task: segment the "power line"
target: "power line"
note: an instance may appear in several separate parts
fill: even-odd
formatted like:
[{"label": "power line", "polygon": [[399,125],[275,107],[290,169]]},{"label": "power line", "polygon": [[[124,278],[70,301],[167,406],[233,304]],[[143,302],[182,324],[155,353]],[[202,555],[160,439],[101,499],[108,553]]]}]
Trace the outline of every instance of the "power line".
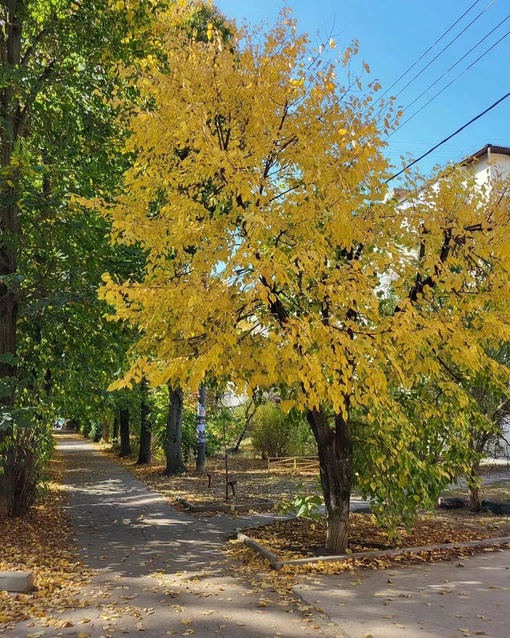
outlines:
[{"label": "power line", "polygon": [[415,62],[402,73],[398,79],[394,81],[392,85],[380,96],[380,100],[381,99],[412,70],[433,48],[455,27],[481,0],[475,0],[471,6],[433,43]]},{"label": "power line", "polygon": [[493,1],[488,5],[458,34],[431,60],[430,60],[426,66],[421,69],[398,93],[402,93],[405,89],[409,87],[411,83],[415,80],[436,60],[457,40],[494,4],[495,0],[491,0]]},{"label": "power line", "polygon": [[[482,38],[472,47],[456,62],[452,65],[438,78],[432,83],[419,95],[402,110],[406,111],[447,75],[461,62],[503,24],[510,19],[510,13],[503,19],[497,25]],[[488,49],[459,75],[456,79],[468,70],[506,37],[509,32],[507,32],[504,36]],[[396,128],[392,134],[397,130]]]},{"label": "power line", "polygon": [[[388,135],[385,140],[389,139],[394,134],[402,128],[428,106],[433,101],[475,65],[502,41],[510,35],[510,29],[497,41],[494,43],[467,67],[458,75],[433,96],[421,107]],[[419,96],[420,97],[429,90],[428,89]],[[420,98],[418,98],[409,105],[410,106]],[[510,18],[510,14],[508,18]]]},{"label": "power line", "polygon": [[429,155],[438,148],[479,119],[498,105],[510,96],[510,91],[486,109],[470,120],[450,135],[437,144],[425,153],[398,172],[386,180],[385,183],[387,183],[399,176],[411,167]]}]

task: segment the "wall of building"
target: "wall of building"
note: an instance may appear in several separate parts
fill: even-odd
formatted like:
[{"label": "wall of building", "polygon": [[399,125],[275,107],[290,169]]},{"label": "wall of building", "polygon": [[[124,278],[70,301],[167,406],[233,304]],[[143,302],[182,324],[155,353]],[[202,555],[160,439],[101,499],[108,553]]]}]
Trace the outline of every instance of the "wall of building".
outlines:
[{"label": "wall of building", "polygon": [[510,172],[510,156],[501,154],[491,153],[491,158],[494,162],[494,164],[491,168],[492,172],[492,176],[496,178],[503,178],[507,177]]},{"label": "wall of building", "polygon": [[487,184],[492,179],[507,177],[510,172],[510,156],[491,152],[490,155],[490,160],[487,154],[476,160],[472,167],[470,167],[474,174],[477,182],[480,186]]}]

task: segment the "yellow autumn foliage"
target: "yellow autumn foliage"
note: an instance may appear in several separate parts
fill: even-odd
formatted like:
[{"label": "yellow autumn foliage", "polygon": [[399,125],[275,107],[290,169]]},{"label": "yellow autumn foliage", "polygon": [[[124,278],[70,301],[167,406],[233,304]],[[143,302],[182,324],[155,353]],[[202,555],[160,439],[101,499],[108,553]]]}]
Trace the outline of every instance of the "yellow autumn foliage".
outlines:
[{"label": "yellow autumn foliage", "polygon": [[[113,306],[115,317],[139,329],[138,357],[125,378],[112,385],[114,389],[144,376],[156,385],[168,382],[194,388],[208,376],[232,383],[242,392],[278,386],[287,388],[284,408],[340,415],[345,427],[351,415],[364,414],[363,437],[378,470],[399,489],[412,480],[410,467],[424,468],[427,450],[417,451],[422,433],[396,396],[417,391],[424,427],[446,418],[454,439],[461,441],[466,421],[462,412],[472,401],[463,382],[487,372],[501,389],[508,383],[508,371],[486,355],[489,346],[509,339],[510,210],[504,183],[481,191],[463,168],[450,169],[428,184],[409,184],[412,191],[405,202],[387,196],[390,173],[376,116],[375,85],[363,93],[349,89],[360,82],[348,76],[344,87],[337,77],[337,66],[327,62],[328,47],[315,53],[287,11],[269,33],[234,29],[228,42],[208,25],[205,43],[183,34],[173,13],[158,26],[168,58],[166,67],[148,66],[139,87],[147,107],[133,117],[126,152],[135,154],[135,163],[125,174],[123,194],[103,210],[112,219],[113,240],[142,246],[147,255],[144,281],[115,281],[106,275],[101,294]],[[408,468],[394,476],[394,458],[377,450],[385,445],[407,458]],[[346,65],[357,45],[339,57]],[[444,470],[438,469],[437,480],[445,480]]]},{"label": "yellow autumn foliage", "polygon": [[[418,196],[404,210],[385,197],[389,169],[382,154],[383,143],[371,112],[360,107],[361,98],[340,87],[333,67],[308,58],[309,38],[296,34],[296,25],[287,14],[267,36],[239,31],[228,45],[211,35],[213,25],[208,25],[208,42],[197,42],[178,32],[174,13],[163,23],[169,70],[149,69],[140,86],[149,108],[132,119],[132,132],[126,151],[136,153],[136,163],[125,175],[125,191],[107,211],[113,222],[114,240],[140,244],[148,252],[145,281],[116,283],[106,277],[103,295],[116,309],[116,316],[138,326],[146,357],[134,366],[155,383],[174,381],[195,387],[208,373],[235,382],[240,389],[283,384],[294,388],[293,400],[300,409],[317,408],[325,401],[337,412],[344,409],[346,395],[360,405],[388,400],[388,375],[395,373],[402,384],[412,385],[415,373],[442,378],[444,371],[436,356],[441,353],[463,369],[477,369],[486,364],[479,343],[508,334],[508,271],[510,247],[508,208],[497,192],[479,193],[466,183],[466,176],[452,174]],[[389,312],[380,301],[390,289],[396,312]],[[434,281],[410,298],[411,290],[429,277]]]}]

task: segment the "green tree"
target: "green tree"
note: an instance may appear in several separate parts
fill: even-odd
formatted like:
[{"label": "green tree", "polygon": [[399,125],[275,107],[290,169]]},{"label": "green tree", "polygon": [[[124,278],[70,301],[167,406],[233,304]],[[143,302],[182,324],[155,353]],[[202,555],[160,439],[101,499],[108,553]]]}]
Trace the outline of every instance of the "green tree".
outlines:
[{"label": "green tree", "polygon": [[[504,435],[504,427],[510,415],[510,398],[508,392],[496,384],[489,374],[480,373],[469,385],[468,389],[476,406],[471,412],[470,445],[471,454],[466,474],[469,493],[469,508],[472,512],[481,510],[480,487],[480,466],[482,458],[487,455],[489,446],[497,447]],[[510,369],[510,346],[507,342],[494,349],[488,353],[491,358]]]},{"label": "green tree", "polygon": [[[19,509],[13,501],[17,492],[10,448],[16,439],[14,428],[29,426],[35,417],[47,419],[50,411],[64,402],[62,396],[79,387],[77,380],[62,384],[63,376],[86,372],[84,386],[106,388],[106,380],[120,364],[107,361],[110,355],[94,356],[109,349],[104,347],[107,335],[119,330],[101,331],[103,309],[94,296],[101,271],[112,265],[107,255],[97,258],[106,246],[107,223],[91,213],[86,214],[66,198],[69,190],[88,197],[112,191],[126,163],[119,151],[123,127],[116,122],[117,110],[107,101],[123,87],[129,91],[128,80],[123,83],[117,72],[118,62],[145,54],[152,45],[150,26],[155,3],[150,0],[109,2],[105,0],[77,3],[67,0],[2,0],[0,22],[0,57],[2,64],[0,90],[0,339],[1,429],[0,517]],[[93,391],[81,404],[89,404],[97,393]],[[33,408],[29,419],[28,404]]]}]

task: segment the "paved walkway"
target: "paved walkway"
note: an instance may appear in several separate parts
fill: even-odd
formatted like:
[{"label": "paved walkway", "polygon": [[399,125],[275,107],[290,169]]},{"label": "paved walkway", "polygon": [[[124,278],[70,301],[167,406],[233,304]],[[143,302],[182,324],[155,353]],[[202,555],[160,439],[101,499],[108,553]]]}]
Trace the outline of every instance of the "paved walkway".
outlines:
[{"label": "paved walkway", "polygon": [[[15,638],[75,636],[94,638],[125,635],[142,635],[146,638],[162,638],[168,635],[205,637],[242,638],[302,638],[314,636],[342,636],[323,614],[306,615],[297,608],[303,604],[272,590],[269,582],[252,582],[236,577],[223,552],[225,542],[237,527],[253,525],[254,517],[211,517],[200,519],[177,511],[160,495],[150,489],[122,467],[98,452],[93,444],[80,438],[65,437],[57,445],[67,461],[66,486],[70,494],[70,510],[77,532],[77,538],[84,562],[99,571],[88,590],[82,596],[92,604],[84,609],[70,610],[58,618],[70,620],[74,626],[53,629],[28,622],[19,623],[9,636]],[[269,517],[262,515],[254,518],[260,522]]]},{"label": "paved walkway", "polygon": [[123,468],[98,452],[94,445],[80,438],[66,438],[58,444],[67,461],[67,488],[70,494],[70,507],[84,561],[99,572],[83,596],[91,605],[83,609],[71,610],[58,618],[72,620],[73,626],[53,630],[26,622],[18,624],[9,638],[55,638],[62,636],[105,638],[142,633],[145,638],[163,638],[167,635],[232,638],[303,638],[311,636],[358,638],[454,638],[479,635],[491,638],[509,638],[510,568],[510,550],[487,552],[457,561],[351,574],[301,577],[295,588],[298,600],[272,590],[270,577],[255,581],[239,577],[239,567],[232,568],[222,552],[226,539],[237,528],[271,519],[271,515],[197,518],[176,511],[158,494],[139,481]]},{"label": "paved walkway", "polygon": [[498,550],[493,552],[485,552],[460,560],[394,569],[302,579],[296,589],[309,603],[318,606],[352,638],[364,638],[368,636],[375,638],[452,638],[482,636],[486,638],[510,638],[510,550]]}]

